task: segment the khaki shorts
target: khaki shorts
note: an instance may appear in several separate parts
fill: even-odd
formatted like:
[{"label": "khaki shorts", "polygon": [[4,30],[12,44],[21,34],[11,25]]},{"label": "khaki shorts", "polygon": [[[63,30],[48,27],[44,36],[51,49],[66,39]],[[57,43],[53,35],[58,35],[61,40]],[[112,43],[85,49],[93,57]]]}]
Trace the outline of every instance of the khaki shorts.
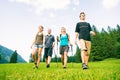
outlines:
[{"label": "khaki shorts", "polygon": [[80,44],[81,50],[83,50],[87,51],[88,55],[90,54],[91,44],[91,42],[89,41],[85,41],[87,40],[80,39]]}]

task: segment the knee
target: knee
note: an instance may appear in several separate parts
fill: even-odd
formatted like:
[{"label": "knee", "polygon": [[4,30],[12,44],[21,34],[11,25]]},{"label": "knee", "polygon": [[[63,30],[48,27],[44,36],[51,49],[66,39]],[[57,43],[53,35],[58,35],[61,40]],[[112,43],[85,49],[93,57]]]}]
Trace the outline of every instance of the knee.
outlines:
[{"label": "knee", "polygon": [[85,56],[89,56],[90,55],[86,50],[85,55]]}]

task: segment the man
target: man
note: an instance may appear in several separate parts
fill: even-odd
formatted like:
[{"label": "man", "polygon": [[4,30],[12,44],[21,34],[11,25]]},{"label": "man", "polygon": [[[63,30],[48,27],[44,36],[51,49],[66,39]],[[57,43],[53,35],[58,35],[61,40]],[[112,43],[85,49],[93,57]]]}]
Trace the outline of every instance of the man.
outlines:
[{"label": "man", "polygon": [[90,34],[94,36],[95,34],[92,30],[90,24],[87,22],[85,22],[85,13],[83,12],[81,12],[79,17],[80,17],[81,22],[78,22],[76,26],[75,33],[76,31],[75,38],[75,44],[77,44],[77,38],[79,38],[80,45],[81,49],[81,53],[82,65],[83,70],[84,69],[88,69],[88,62],[90,53],[91,45],[91,41]]},{"label": "man", "polygon": [[48,31],[48,33],[45,37],[45,47],[44,51],[45,49],[44,53],[45,51],[44,55],[47,66],[46,64],[47,69],[48,67],[49,69],[50,65],[52,54],[53,48],[55,44],[55,40],[53,35],[51,35],[51,29],[48,29],[47,33]]}]

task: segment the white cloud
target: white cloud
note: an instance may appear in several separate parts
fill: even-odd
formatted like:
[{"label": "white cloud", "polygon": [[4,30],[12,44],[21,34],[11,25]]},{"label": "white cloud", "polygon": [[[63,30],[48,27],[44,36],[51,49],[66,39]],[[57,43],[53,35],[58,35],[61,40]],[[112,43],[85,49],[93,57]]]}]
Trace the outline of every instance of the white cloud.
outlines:
[{"label": "white cloud", "polygon": [[52,19],[53,17],[54,19],[55,15],[54,13],[50,13],[49,15]]},{"label": "white cloud", "polygon": [[103,0],[103,6],[108,9],[115,7],[118,5],[120,0]]},{"label": "white cloud", "polygon": [[79,4],[79,0],[72,0],[74,5],[78,6]]},{"label": "white cloud", "polygon": [[8,1],[14,2],[23,3],[34,7],[35,9],[36,14],[42,14],[43,11],[46,10],[52,9],[55,10],[63,9],[67,8],[70,3],[70,0],[10,0]]}]

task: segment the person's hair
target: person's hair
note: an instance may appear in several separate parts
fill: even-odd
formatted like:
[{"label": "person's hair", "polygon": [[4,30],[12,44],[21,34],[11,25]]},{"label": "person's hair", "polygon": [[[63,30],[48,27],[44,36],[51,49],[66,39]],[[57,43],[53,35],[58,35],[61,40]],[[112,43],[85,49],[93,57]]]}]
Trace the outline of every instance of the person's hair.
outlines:
[{"label": "person's hair", "polygon": [[38,27],[43,29],[45,28],[41,25]]},{"label": "person's hair", "polygon": [[65,27],[61,27],[61,30],[64,29],[66,33],[66,28]]},{"label": "person's hair", "polygon": [[84,14],[85,16],[85,12],[81,12],[79,17],[81,17],[82,14]]}]

